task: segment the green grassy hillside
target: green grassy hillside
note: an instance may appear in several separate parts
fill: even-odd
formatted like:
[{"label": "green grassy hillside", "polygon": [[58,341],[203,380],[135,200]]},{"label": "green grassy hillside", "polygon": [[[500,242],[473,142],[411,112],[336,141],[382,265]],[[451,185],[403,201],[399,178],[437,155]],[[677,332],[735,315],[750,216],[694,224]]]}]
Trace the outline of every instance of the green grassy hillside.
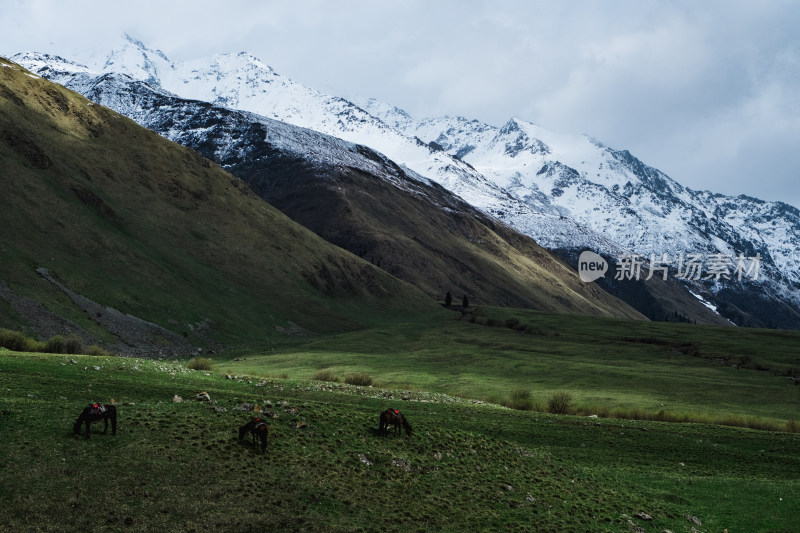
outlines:
[{"label": "green grassy hillside", "polygon": [[[9,62],[0,59],[0,277],[15,294],[32,298],[110,344],[120,340],[96,323],[102,312],[88,316],[62,291],[36,274],[37,267],[46,267],[65,288],[100,304],[152,322],[187,338],[192,344],[265,342],[285,331],[336,331],[361,327],[376,318],[407,312],[435,312],[437,306],[416,289],[314,235],[259,199],[241,182],[198,154],[168,141],[121,116],[55,84],[32,75]],[[25,314],[3,301],[0,310],[0,326],[30,327]],[[153,338],[153,344],[171,342]]]},{"label": "green grassy hillside", "polygon": [[287,375],[293,378],[309,378],[324,370],[341,380],[354,373],[366,373],[383,386],[429,390],[532,409],[543,408],[554,391],[567,390],[573,395],[576,412],[612,416],[713,421],[741,425],[784,427],[788,421],[800,421],[800,356],[797,351],[799,332],[662,323],[551,314],[504,308],[478,307],[463,315],[458,312],[441,318],[398,321],[369,330],[328,336],[277,347],[267,353],[251,353],[218,364],[221,369],[240,374]]},{"label": "green grassy hillside", "polygon": [[[292,218],[331,242],[360,256],[397,277],[409,282],[437,300],[443,300],[449,291],[459,304],[464,294],[474,303],[527,308],[553,312],[644,319],[640,313],[592,284],[581,282],[575,271],[530,238],[487,216],[439,186],[419,184],[382,156],[364,147],[358,147],[363,155],[383,164],[374,174],[336,164],[312,164],[297,157],[259,157],[256,151],[244,162],[237,158],[227,162],[232,173],[242,178],[259,194]],[[268,146],[261,147],[268,154],[275,152]]]},{"label": "green grassy hillside", "polygon": [[[800,464],[800,435],[695,424],[674,424],[552,415],[512,410],[430,393],[392,391],[289,379],[227,378],[222,373],[188,370],[182,364],[121,358],[17,354],[0,349],[0,522],[10,531],[657,531],[795,531],[800,488],[796,475]],[[114,399],[120,412],[117,436],[102,435],[96,425],[91,440],[72,437],[72,423],[86,403]],[[238,444],[236,430],[253,414],[236,409],[247,403],[258,405],[272,427],[268,451],[263,457],[250,444]],[[413,438],[377,436],[378,413],[391,405],[403,410],[415,430]],[[200,392],[208,392],[213,403],[194,400]]]}]

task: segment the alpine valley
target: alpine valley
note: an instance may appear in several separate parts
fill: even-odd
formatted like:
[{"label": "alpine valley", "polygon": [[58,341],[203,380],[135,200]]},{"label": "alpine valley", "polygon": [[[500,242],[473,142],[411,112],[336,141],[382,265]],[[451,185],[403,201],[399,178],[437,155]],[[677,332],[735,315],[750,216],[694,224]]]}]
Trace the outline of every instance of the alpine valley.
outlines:
[{"label": "alpine valley", "polygon": [[[800,330],[799,293],[798,210],[787,205],[689,190],[625,152],[613,150],[587,137],[554,134],[517,118],[497,127],[455,117],[418,121],[387,104],[327,96],[287,79],[245,52],[179,65],[132,38],[107,51],[71,58],[38,52],[0,58],[0,477],[0,521],[6,531],[304,531],[313,532],[504,531],[796,531],[800,460]],[[719,280],[679,280],[678,257],[715,257]],[[114,404],[111,432],[77,425],[75,416],[94,403]],[[378,419],[393,411],[404,419],[403,432],[383,431]],[[267,445],[250,440],[254,421],[268,424]],[[607,274],[591,283],[577,261],[590,253],[591,274]],[[639,265],[641,280],[613,278]],[[761,259],[737,272],[738,257]]]},{"label": "alpine valley", "polygon": [[[116,47],[75,59],[40,53],[19,53],[11,59],[28,69],[129,117],[166,138],[196,150],[246,182],[251,189],[294,219],[325,238],[440,299],[447,290],[474,298],[475,302],[574,312],[607,313],[609,306],[596,293],[596,285],[622,299],[648,319],[800,329],[800,210],[787,204],[690,190],[624,150],[615,150],[588,136],[558,134],[515,117],[499,127],[460,117],[442,117],[418,121],[397,108],[368,98],[352,100],[326,95],[283,76],[245,51],[178,64],[127,35]],[[576,270],[579,254],[588,249],[604,256],[610,271],[595,284],[564,282],[563,269]],[[689,260],[709,268],[714,260],[716,272],[686,270]],[[544,253],[533,241],[553,252],[562,262]],[[633,316],[624,306],[612,315]]]}]

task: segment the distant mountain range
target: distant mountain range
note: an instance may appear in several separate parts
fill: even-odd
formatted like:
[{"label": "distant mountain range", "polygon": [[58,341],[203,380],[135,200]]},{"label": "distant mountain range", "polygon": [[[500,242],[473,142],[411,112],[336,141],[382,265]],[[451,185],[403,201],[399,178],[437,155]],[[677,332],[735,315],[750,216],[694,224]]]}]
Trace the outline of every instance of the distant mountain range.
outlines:
[{"label": "distant mountain range", "polygon": [[[23,53],[12,58],[30,70],[81,93],[128,116],[168,138],[196,149],[234,172],[295,219],[286,206],[281,207],[276,187],[259,179],[258,161],[270,161],[270,154],[256,146],[265,140],[255,125],[272,119],[355,143],[348,151],[385,168],[403,188],[440,185],[494,221],[501,221],[558,254],[576,269],[578,254],[586,249],[598,252],[609,261],[610,269],[599,285],[625,299],[650,318],[775,327],[799,328],[800,320],[800,211],[786,204],[690,190],[623,150],[614,150],[589,137],[558,134],[514,117],[500,128],[455,116],[416,121],[400,109],[369,99],[350,101],[321,93],[286,78],[247,53],[230,54],[184,63],[173,63],[164,55],[127,36],[120,44],[97,55],[78,58],[79,63],[42,53]],[[341,167],[341,152],[331,156],[329,142],[302,130],[283,131],[273,124],[267,129],[282,132],[267,139],[273,152],[302,154],[303,165]],[[239,112],[237,128],[216,127],[212,123],[190,124],[199,112],[185,110],[189,100],[205,101],[220,116],[222,108]],[[641,281],[611,279],[623,269],[642,261]],[[680,279],[691,259],[702,264],[701,279]],[[669,267],[669,281],[643,280],[654,266]],[[747,276],[737,277],[737,258],[748,265]],[[364,159],[344,165],[363,170]],[[182,101],[183,110],[163,103]],[[303,191],[296,187],[291,196],[296,199]],[[394,262],[394,269],[414,269]],[[351,250],[369,245],[349,244]],[[473,272],[484,270],[479,264],[474,264]]]}]

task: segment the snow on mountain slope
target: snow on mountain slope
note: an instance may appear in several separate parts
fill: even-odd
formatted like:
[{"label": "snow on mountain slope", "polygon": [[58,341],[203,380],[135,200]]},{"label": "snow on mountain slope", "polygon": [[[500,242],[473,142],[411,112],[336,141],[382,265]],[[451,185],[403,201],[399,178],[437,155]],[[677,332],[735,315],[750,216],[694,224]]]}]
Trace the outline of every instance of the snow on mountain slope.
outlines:
[{"label": "snow on mountain slope", "polygon": [[[319,92],[288,79],[247,53],[225,54],[182,64],[172,64],[161,52],[149,50],[140,42],[129,38],[109,54],[83,60],[98,72],[122,72],[145,82],[156,89],[262,115],[374,148],[404,167],[437,182],[485,212],[494,215],[549,248],[568,249],[587,248],[613,256],[626,252],[662,258],[666,253],[673,265],[682,254],[760,255],[763,259],[762,277],[756,283],[776,296],[800,305],[800,212],[791,206],[743,197],[733,198],[687,189],[656,169],[647,166],[626,151],[613,150],[587,136],[559,134],[515,118],[500,128],[461,118],[444,117],[417,122],[401,109],[369,99],[353,102]],[[71,74],[71,87],[76,89],[88,75],[86,67]],[[22,56],[14,59],[32,68]]]},{"label": "snow on mountain slope", "polygon": [[[534,210],[552,210],[565,214],[641,255],[662,257],[665,253],[675,258],[684,253],[761,255],[772,276],[796,284],[800,279],[800,212],[794,207],[778,202],[766,202],[744,196],[731,197],[688,189],[661,172],[644,164],[626,151],[613,150],[587,136],[559,134],[515,118],[499,128],[461,118],[444,117],[415,123],[403,112],[370,100],[363,100],[361,105],[387,123],[394,123],[408,134],[437,145],[468,162],[479,172],[527,203]],[[796,286],[783,287],[797,301]]]},{"label": "snow on mountain slope", "polygon": [[[521,201],[456,157],[427,144],[388,125],[349,100],[323,94],[281,75],[248,53],[222,54],[206,59],[174,64],[160,51],[149,49],[128,35],[108,53],[95,51],[80,60],[92,69],[79,65],[73,73],[62,61],[49,69],[57,71],[52,79],[82,93],[81,86],[91,77],[87,74],[118,73],[143,81],[155,89],[169,92],[184,98],[201,100],[233,109],[239,109],[324,133],[377,150],[405,168],[435,181],[485,212],[497,216],[543,245],[549,247],[588,247],[618,252],[622,249],[600,234],[573,220],[564,212],[532,206]],[[36,71],[44,66],[36,54],[18,54],[14,59]]]}]

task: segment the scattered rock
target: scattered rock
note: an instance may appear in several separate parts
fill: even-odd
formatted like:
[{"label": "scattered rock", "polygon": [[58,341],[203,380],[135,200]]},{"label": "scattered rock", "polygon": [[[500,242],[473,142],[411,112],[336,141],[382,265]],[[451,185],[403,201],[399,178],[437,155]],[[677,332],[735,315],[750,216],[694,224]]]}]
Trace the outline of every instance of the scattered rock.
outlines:
[{"label": "scattered rock", "polygon": [[196,396],[196,400],[201,401],[211,401],[210,395],[206,392],[201,392]]},{"label": "scattered rock", "polygon": [[219,413],[223,413],[227,411],[227,409],[223,407],[218,406],[214,406],[214,410]]},{"label": "scattered rock", "polygon": [[598,415],[594,414],[593,415],[589,415],[588,418],[598,418]]},{"label": "scattered rock", "polygon": [[645,521],[649,521],[653,520],[653,517],[644,512],[640,512],[634,515],[635,517]]},{"label": "scattered rock", "polygon": [[255,411],[256,405],[252,403],[245,402],[234,408],[237,410],[248,411]]},{"label": "scattered rock", "polygon": [[438,461],[441,461],[442,459],[442,453],[438,451],[434,454],[434,459]]},{"label": "scattered rock", "polygon": [[173,397],[173,402],[175,403],[179,403],[183,401],[182,397],[176,394]]},{"label": "scattered rock", "polygon": [[360,461],[361,462],[368,466],[371,466],[372,464],[373,463],[369,461],[363,453],[359,453],[358,456],[358,457]]},{"label": "scattered rock", "polygon": [[413,469],[409,462],[403,458],[392,458],[392,465],[402,469],[407,472],[411,472]]},{"label": "scattered rock", "polygon": [[501,486],[502,489],[509,492],[514,490],[512,486],[508,484],[504,483],[502,483]]},{"label": "scattered rock", "polygon": [[689,515],[685,515],[686,520],[698,526],[701,526],[702,524],[701,520],[695,516]]}]

